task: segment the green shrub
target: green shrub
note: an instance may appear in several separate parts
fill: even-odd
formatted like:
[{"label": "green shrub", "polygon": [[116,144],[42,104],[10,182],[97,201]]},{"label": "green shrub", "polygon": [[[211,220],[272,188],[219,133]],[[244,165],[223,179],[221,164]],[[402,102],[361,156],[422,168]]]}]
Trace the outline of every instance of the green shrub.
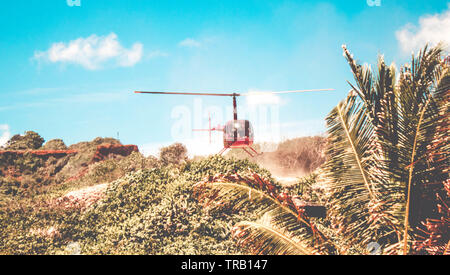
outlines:
[{"label": "green shrub", "polygon": [[236,161],[214,156],[198,162],[189,162],[178,168],[173,166],[149,170],[145,170],[130,174],[112,183],[107,192],[106,198],[97,204],[85,214],[84,219],[86,231],[79,233],[77,241],[83,244],[83,253],[92,254],[233,254],[242,252],[231,239],[229,230],[234,223],[250,213],[225,214],[220,211],[205,212],[202,205],[198,203],[192,192],[193,185],[205,177],[217,174],[247,173],[249,168],[260,172],[269,176],[268,172],[245,160]]},{"label": "green shrub", "polygon": [[45,140],[37,133],[33,131],[26,131],[24,136],[20,135],[14,135],[6,144],[6,150],[35,150],[40,148],[44,142]]},{"label": "green shrub", "polygon": [[41,149],[44,150],[67,150],[67,147],[63,141],[64,140],[58,139],[55,139],[48,141],[43,145]]},{"label": "green shrub", "polygon": [[187,161],[187,150],[185,146],[183,144],[179,143],[175,143],[175,144],[165,147],[161,148],[160,151],[160,160],[162,164],[162,165],[166,165],[173,164],[177,165]]}]

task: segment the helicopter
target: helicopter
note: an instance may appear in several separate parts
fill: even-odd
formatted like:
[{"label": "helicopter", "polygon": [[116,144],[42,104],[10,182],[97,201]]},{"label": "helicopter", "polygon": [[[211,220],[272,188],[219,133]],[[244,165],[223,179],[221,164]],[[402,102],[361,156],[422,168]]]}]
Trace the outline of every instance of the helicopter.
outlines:
[{"label": "helicopter", "polygon": [[331,91],[335,89],[315,89],[313,90],[278,91],[276,92],[262,92],[240,93],[213,93],[191,92],[168,92],[146,91],[135,91],[135,93],[140,94],[169,95],[180,95],[203,96],[211,96],[232,97],[233,101],[233,120],[227,121],[224,126],[211,127],[211,120],[209,117],[209,129],[194,129],[194,131],[208,131],[211,139],[211,132],[216,131],[223,132],[223,149],[217,154],[221,155],[229,149],[240,148],[252,157],[263,154],[256,151],[252,146],[254,142],[254,133],[252,125],[249,120],[242,119],[238,119],[237,106],[237,102],[236,98],[242,96],[266,95],[269,94],[282,94],[295,93],[308,92]]}]

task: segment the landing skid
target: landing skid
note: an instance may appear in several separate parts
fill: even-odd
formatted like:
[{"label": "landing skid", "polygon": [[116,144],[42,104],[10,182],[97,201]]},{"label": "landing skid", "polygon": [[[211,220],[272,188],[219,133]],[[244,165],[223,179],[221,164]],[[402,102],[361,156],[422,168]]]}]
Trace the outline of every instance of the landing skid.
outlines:
[{"label": "landing skid", "polygon": [[[242,147],[243,150],[252,157],[259,156],[257,155],[262,155],[262,153],[258,153],[253,147],[249,146],[245,147]],[[247,148],[251,150],[251,152],[248,151]]]},{"label": "landing skid", "polygon": [[[259,156],[257,155],[262,155],[262,153],[258,153],[255,149],[250,146],[246,146],[248,147],[239,147],[237,148],[242,148],[246,153],[252,157]],[[224,148],[217,154],[221,155],[225,153],[229,148]],[[248,150],[249,149],[251,150]]]},{"label": "landing skid", "polygon": [[221,155],[229,149],[230,148],[225,148],[225,147],[217,154],[220,155]]}]

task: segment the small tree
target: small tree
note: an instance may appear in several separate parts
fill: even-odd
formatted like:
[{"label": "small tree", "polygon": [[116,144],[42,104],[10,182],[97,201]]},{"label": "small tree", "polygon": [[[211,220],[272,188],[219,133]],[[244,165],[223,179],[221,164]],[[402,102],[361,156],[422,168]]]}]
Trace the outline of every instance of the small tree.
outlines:
[{"label": "small tree", "polygon": [[64,140],[58,139],[54,139],[47,142],[43,145],[42,149],[47,150],[67,150],[67,147],[63,141]]},{"label": "small tree", "polygon": [[176,143],[169,146],[161,148],[160,151],[160,160],[163,165],[174,164],[178,165],[187,160],[187,149],[183,144],[179,143]]},{"label": "small tree", "polygon": [[33,131],[26,131],[24,136],[20,135],[15,135],[7,142],[6,146],[5,146],[7,150],[35,150],[40,148],[45,141],[39,134]]}]

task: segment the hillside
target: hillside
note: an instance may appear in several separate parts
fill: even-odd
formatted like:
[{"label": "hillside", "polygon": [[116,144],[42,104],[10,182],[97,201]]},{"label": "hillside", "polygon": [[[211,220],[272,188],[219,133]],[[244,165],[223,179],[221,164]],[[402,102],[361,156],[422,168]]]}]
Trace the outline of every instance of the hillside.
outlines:
[{"label": "hillside", "polygon": [[0,154],[0,217],[2,221],[0,231],[0,254],[70,254],[74,253],[93,254],[235,254],[246,253],[246,249],[238,246],[231,236],[231,228],[240,220],[255,220],[260,217],[251,203],[243,212],[224,207],[212,208],[205,212],[205,205],[198,200],[194,185],[202,180],[221,175],[237,175],[252,179],[257,175],[283,192],[281,188],[271,176],[269,171],[246,159],[237,159],[214,156],[195,161],[186,159],[186,148],[179,143],[161,149],[160,158],[145,158],[134,145],[123,145],[117,140],[109,138],[97,138],[92,141],[79,143],[67,147],[58,140],[56,148],[51,146],[53,142],[42,144],[39,148],[14,150],[4,147]]},{"label": "hillside", "polygon": [[[238,213],[218,209],[205,213],[203,205],[198,202],[193,191],[193,185],[205,177],[220,173],[248,173],[248,168],[268,176],[268,172],[262,170],[246,161],[231,162],[219,157],[212,157],[197,163],[188,163],[182,166],[147,169],[131,173],[105,186],[96,185],[84,191],[88,197],[78,196],[82,200],[74,199],[74,191],[56,199],[52,198],[24,200],[1,210],[2,227],[1,232],[0,251],[5,254],[67,254],[68,245],[76,243],[84,254],[239,254],[244,252],[233,241],[230,236],[230,230],[233,224],[244,218],[256,219],[250,211],[255,208],[250,206],[247,211]],[[94,197],[94,201],[88,202],[87,199]]]},{"label": "hillside", "polygon": [[[73,186],[80,187],[84,185],[95,184],[100,180],[107,182],[115,179],[135,170],[153,166],[150,159],[145,159],[138,151],[137,145],[123,145],[117,140],[110,138],[97,138],[89,142],[81,142],[68,147],[60,140],[52,140],[44,144],[44,140],[36,133],[28,132],[21,138],[13,137],[4,148],[0,148],[0,195],[4,198],[0,203],[7,199],[9,195],[23,197],[30,197],[40,194],[45,194],[49,188],[66,188]],[[134,164],[130,166],[118,169],[117,165],[128,160]],[[24,141],[27,137],[33,141]]]}]

